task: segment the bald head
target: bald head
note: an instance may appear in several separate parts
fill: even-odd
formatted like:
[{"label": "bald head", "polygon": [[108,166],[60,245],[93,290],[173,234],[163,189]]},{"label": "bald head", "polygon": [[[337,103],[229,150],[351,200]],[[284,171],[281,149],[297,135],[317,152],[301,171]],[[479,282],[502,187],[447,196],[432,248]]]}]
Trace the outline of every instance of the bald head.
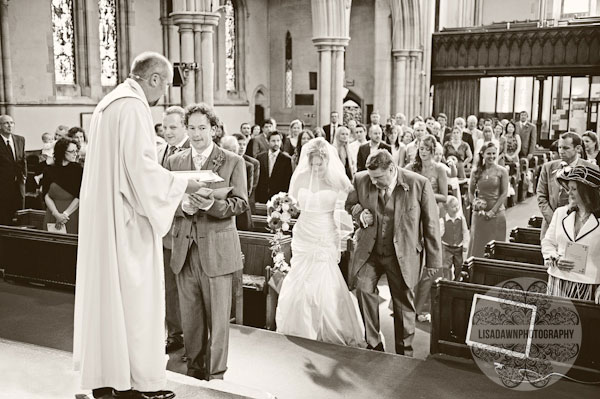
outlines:
[{"label": "bald head", "polygon": [[160,99],[165,93],[167,88],[171,83],[173,79],[173,71],[170,62],[161,54],[154,52],[144,52],[136,57],[132,64],[130,78],[134,79],[141,87],[150,106],[156,105]]},{"label": "bald head", "polygon": [[134,60],[131,67],[131,75],[135,75],[134,78],[139,77],[147,80],[152,74],[157,73],[165,77],[172,76],[172,68],[171,64],[167,58],[160,54],[155,52],[144,52],[137,56]]}]

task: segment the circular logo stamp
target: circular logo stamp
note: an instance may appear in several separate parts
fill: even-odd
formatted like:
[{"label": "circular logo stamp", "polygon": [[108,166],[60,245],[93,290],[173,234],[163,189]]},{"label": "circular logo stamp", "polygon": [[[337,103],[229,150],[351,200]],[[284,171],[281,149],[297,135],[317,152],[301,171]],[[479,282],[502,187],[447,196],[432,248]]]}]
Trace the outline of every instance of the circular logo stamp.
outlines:
[{"label": "circular logo stamp", "polygon": [[493,381],[502,386],[517,390],[527,391],[546,387],[559,380],[561,375],[565,375],[573,365],[579,353],[582,335],[581,320],[573,303],[566,298],[546,297],[547,282],[531,278],[518,278],[505,281],[490,289],[484,294],[476,294],[473,300],[466,340],[471,349],[473,358],[480,369]]}]

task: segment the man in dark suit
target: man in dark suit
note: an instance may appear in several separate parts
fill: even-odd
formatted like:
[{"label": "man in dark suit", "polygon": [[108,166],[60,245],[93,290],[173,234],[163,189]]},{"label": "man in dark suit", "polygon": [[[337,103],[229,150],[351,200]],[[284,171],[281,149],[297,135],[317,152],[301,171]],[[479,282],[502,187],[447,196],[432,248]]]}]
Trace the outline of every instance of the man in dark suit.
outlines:
[{"label": "man in dark suit", "polygon": [[446,114],[444,113],[440,113],[439,115],[438,113],[437,121],[439,122],[440,126],[441,133],[440,134],[442,139],[442,143],[446,141],[444,140],[446,136],[451,134],[452,130],[452,128],[447,125],[447,121],[448,119]]},{"label": "man in dark suit", "polygon": [[384,127],[384,126],[380,124],[380,116],[379,111],[375,110],[371,112],[370,117],[370,122],[367,126],[367,131],[369,131],[372,126],[379,126],[383,133]]},{"label": "man in dark suit", "polygon": [[281,133],[275,131],[270,133],[268,137],[269,147],[269,151],[259,154],[257,159],[260,163],[260,175],[256,193],[256,202],[265,203],[274,195],[280,192],[287,192],[292,174],[292,161],[290,156],[280,150],[282,139]]},{"label": "man in dark suit", "polygon": [[[236,154],[222,149],[212,141],[220,122],[210,107],[204,104],[191,104],[186,109],[186,124],[191,147],[170,157],[167,166],[169,170],[181,171],[192,170],[210,170],[221,177],[224,181],[213,183],[186,197],[176,211],[172,231],[173,239],[171,265],[177,279],[187,359],[187,374],[198,379],[222,379],[227,367],[228,345],[233,273],[242,269],[241,246],[235,223],[235,216],[242,214],[248,209],[245,167],[244,160]],[[232,187],[232,191],[225,196],[215,196],[211,189],[222,189]]]},{"label": "man in dark suit", "polygon": [[[236,132],[235,134],[223,137],[220,143],[221,148],[222,148],[240,156],[242,156],[243,152],[240,153],[240,148],[238,139],[236,135],[240,136],[244,139],[242,135]],[[253,225],[250,208],[248,208],[244,213],[236,216],[236,226],[238,230],[248,231],[252,230]],[[258,179],[258,176],[254,177],[254,164],[244,159],[245,165],[248,196],[252,190],[253,185],[253,181]]]},{"label": "man in dark suit", "polygon": [[263,128],[262,132],[255,137],[251,138],[247,145],[246,154],[253,158],[257,158],[258,154],[263,152],[268,151],[269,147],[267,137],[270,132],[276,130],[276,123],[274,119],[270,118],[265,120],[263,124]]},{"label": "man in dark suit", "polygon": [[391,146],[382,141],[383,132],[379,125],[375,124],[370,126],[368,131],[368,135],[370,139],[368,142],[360,146],[358,151],[357,158],[357,171],[361,171],[366,169],[366,161],[369,155],[375,152],[379,149],[384,149],[391,153]]},{"label": "man in dark suit", "polygon": [[260,162],[256,159],[250,156],[245,154],[247,147],[248,142],[246,137],[243,136],[243,134],[236,133],[232,135],[237,139],[239,148],[238,151],[238,155],[242,156],[246,162],[251,163],[253,167],[252,180],[252,185],[248,187],[249,197],[250,211],[254,211],[255,207],[255,195],[258,184],[260,173]]},{"label": "man in dark suit", "polygon": [[522,111],[520,114],[520,121],[516,123],[516,134],[520,135],[521,141],[521,149],[519,154],[520,158],[524,158],[531,159],[535,150],[537,139],[537,130],[536,126],[532,123],[528,121],[528,115],[527,111]]},{"label": "man in dark suit", "polygon": [[27,173],[27,168],[25,158],[25,138],[19,135],[13,134],[15,124],[12,118],[8,115],[2,115],[0,118],[0,191],[0,225],[12,225],[15,212],[23,207],[23,202],[25,195],[25,184]]},{"label": "man in dark suit", "polygon": [[582,150],[582,142],[581,138],[577,133],[571,132],[566,132],[561,135],[558,141],[558,150],[560,158],[543,164],[537,186],[537,200],[540,211],[543,217],[541,229],[541,239],[543,239],[552,219],[554,212],[558,207],[569,204],[569,193],[558,182],[556,176],[558,170],[567,167],[584,166],[598,169],[598,166],[590,163],[581,158],[579,154]]},{"label": "man in dark suit", "polygon": [[[170,353],[176,351],[184,346],[183,334],[176,277],[170,267],[170,263],[172,248],[172,236],[170,231],[163,239],[163,258],[165,270],[165,296],[166,300],[165,315],[167,330],[166,353]],[[164,111],[162,125],[163,129],[163,137],[166,143],[159,146],[158,151],[158,159],[163,167],[167,168],[167,162],[169,157],[185,149],[190,148],[190,142],[184,122],[185,117],[185,113],[184,109],[178,106],[171,106]]]},{"label": "man in dark suit", "polygon": [[338,122],[339,117],[338,112],[334,111],[332,111],[330,115],[330,124],[323,126],[323,129],[325,133],[325,138],[329,143],[333,143],[337,129],[341,126]]}]

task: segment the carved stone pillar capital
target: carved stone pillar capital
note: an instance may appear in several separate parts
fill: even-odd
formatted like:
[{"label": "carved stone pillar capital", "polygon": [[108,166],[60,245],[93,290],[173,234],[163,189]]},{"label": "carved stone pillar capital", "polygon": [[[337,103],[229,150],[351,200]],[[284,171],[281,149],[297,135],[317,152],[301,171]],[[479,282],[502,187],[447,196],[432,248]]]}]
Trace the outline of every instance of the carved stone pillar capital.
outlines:
[{"label": "carved stone pillar capital", "polygon": [[392,50],[392,54],[395,60],[404,60],[409,57],[409,50],[403,49],[395,49],[397,50]]},{"label": "carved stone pillar capital", "polygon": [[350,38],[320,37],[316,37],[312,39],[313,43],[317,48],[318,51],[331,50],[345,50],[345,48],[349,43]]},{"label": "carved stone pillar capital", "polygon": [[421,56],[422,52],[422,50],[418,49],[411,49],[410,51],[409,49],[409,54],[410,58],[415,59],[420,56]]}]

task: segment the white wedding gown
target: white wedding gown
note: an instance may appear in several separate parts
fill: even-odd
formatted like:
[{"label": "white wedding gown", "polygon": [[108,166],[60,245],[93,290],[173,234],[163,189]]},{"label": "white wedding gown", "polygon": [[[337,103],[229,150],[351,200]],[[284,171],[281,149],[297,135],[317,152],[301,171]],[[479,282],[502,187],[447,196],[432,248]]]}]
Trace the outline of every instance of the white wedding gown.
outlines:
[{"label": "white wedding gown", "polygon": [[291,270],[284,279],[279,298],[276,314],[277,332],[330,343],[359,347],[365,347],[364,326],[356,298],[349,290],[338,266],[339,250],[338,244],[339,240],[333,217],[337,195],[333,190],[322,190],[314,193],[302,187],[297,194],[301,213],[293,230],[292,247]]}]

